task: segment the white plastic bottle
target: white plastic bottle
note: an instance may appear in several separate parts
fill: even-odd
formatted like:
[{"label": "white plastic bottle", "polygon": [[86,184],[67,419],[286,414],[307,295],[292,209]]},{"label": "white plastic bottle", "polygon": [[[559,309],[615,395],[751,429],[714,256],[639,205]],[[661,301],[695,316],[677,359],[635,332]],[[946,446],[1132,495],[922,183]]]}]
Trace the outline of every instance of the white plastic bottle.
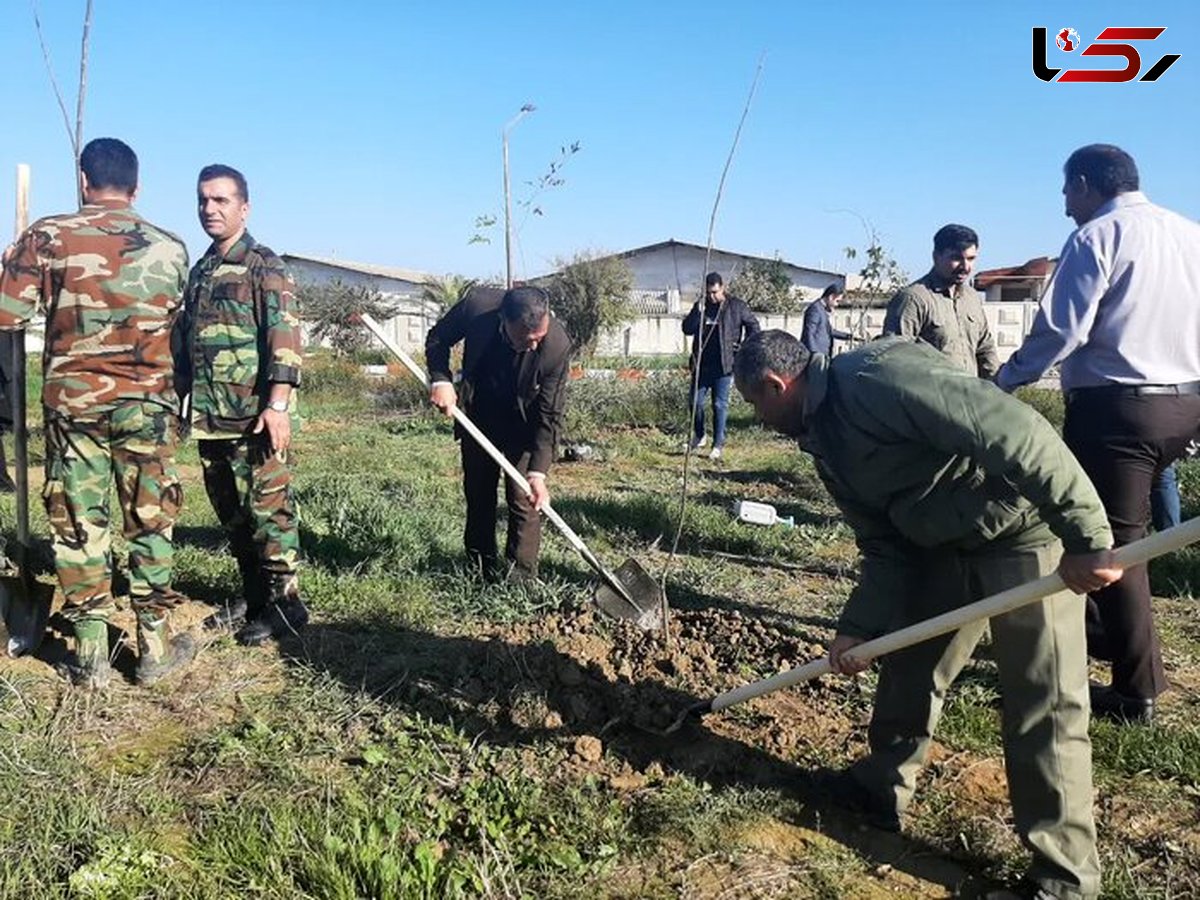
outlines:
[{"label": "white plastic bottle", "polygon": [[780,517],[774,506],[768,504],[752,501],[741,500],[734,503],[734,511],[737,518],[741,521],[753,524],[764,525],[783,525],[790,528],[794,526],[794,517]]}]

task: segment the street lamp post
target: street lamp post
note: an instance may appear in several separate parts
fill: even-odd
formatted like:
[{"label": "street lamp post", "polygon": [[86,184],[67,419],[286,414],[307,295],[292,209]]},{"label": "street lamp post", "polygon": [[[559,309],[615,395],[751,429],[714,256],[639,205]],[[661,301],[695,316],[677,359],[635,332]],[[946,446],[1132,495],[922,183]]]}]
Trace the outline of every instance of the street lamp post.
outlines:
[{"label": "street lamp post", "polygon": [[503,177],[505,225],[506,288],[511,288],[513,284],[513,264],[510,181],[509,170],[508,135],[511,129],[526,115],[536,109],[533,105],[527,103],[521,107],[517,115],[512,118],[504,127],[502,131]]}]

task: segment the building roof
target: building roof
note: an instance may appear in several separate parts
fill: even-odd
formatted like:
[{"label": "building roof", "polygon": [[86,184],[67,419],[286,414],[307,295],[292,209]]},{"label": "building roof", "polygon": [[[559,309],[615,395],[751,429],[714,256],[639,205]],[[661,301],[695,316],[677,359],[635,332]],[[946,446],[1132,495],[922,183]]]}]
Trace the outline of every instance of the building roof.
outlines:
[{"label": "building roof", "polygon": [[429,284],[437,280],[437,275],[410,269],[327,258],[295,253],[286,253],[281,255],[285,261],[294,260],[322,265],[367,275],[411,282],[415,284]]},{"label": "building roof", "polygon": [[974,283],[977,288],[985,288],[996,283],[1011,283],[1021,281],[1040,281],[1051,276],[1055,267],[1056,259],[1048,257],[1039,257],[1030,260],[1019,266],[982,270],[976,273]]},{"label": "building roof", "polygon": [[[673,247],[678,247],[698,250],[705,253],[709,248],[705,245],[671,239],[635,248],[611,255],[621,259],[664,248]],[[774,262],[776,258],[743,253],[713,246],[712,251],[726,255],[739,257],[744,259],[768,262]],[[835,279],[844,277],[844,273],[802,265],[786,260],[781,260],[784,264],[794,268],[830,276]]]}]

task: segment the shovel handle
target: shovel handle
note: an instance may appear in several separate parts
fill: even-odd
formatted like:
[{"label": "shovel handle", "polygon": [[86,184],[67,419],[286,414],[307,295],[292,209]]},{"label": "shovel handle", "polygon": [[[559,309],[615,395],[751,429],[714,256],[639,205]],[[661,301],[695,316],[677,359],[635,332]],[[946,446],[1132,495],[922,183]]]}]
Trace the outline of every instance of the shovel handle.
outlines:
[{"label": "shovel handle", "polygon": [[[28,435],[26,345],[26,330],[22,328],[13,332],[11,337],[13,374],[10,388],[12,395],[10,399],[13,424],[14,456],[14,472],[16,488],[16,535],[18,544],[24,549],[28,547],[30,535],[29,518]],[[16,171],[16,190],[14,227],[17,240],[29,225],[30,166],[26,164],[18,164]]]},{"label": "shovel handle", "polygon": [[[859,662],[865,662],[955,630],[977,621],[1006,613],[1065,589],[1065,584],[1056,572],[1025,584],[1014,587],[935,617],[914,624],[856,646],[846,654],[847,658]],[[1200,516],[1114,550],[1114,565],[1126,569],[1200,541]],[[781,689],[808,681],[832,671],[827,656],[766,679],[736,688],[717,696],[710,702],[708,711],[717,711]]]}]

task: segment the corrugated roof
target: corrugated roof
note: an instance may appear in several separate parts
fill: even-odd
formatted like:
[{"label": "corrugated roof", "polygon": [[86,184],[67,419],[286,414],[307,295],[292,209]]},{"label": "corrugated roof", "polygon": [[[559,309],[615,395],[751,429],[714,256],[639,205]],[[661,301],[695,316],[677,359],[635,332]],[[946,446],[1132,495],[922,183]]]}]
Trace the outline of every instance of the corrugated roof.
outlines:
[{"label": "corrugated roof", "polygon": [[[708,249],[706,245],[672,239],[663,241],[631,249],[614,255],[621,258],[625,258],[648,251],[671,246],[687,247],[703,251]],[[714,246],[712,252],[749,259],[770,262],[774,262],[776,258],[753,254],[749,254]],[[834,278],[843,278],[843,273],[812,267],[781,259],[784,264],[797,269],[828,275]]]},{"label": "corrugated roof", "polygon": [[293,259],[375,276],[406,281],[416,284],[431,284],[439,277],[429,273],[410,269],[313,256],[295,253],[286,253],[281,255],[285,261]]},{"label": "corrugated roof", "polygon": [[998,282],[1024,281],[1041,280],[1049,277],[1053,272],[1056,262],[1055,258],[1045,257],[1039,257],[1027,261],[1019,266],[996,268],[978,271],[975,276],[974,283],[977,288],[983,288]]}]

